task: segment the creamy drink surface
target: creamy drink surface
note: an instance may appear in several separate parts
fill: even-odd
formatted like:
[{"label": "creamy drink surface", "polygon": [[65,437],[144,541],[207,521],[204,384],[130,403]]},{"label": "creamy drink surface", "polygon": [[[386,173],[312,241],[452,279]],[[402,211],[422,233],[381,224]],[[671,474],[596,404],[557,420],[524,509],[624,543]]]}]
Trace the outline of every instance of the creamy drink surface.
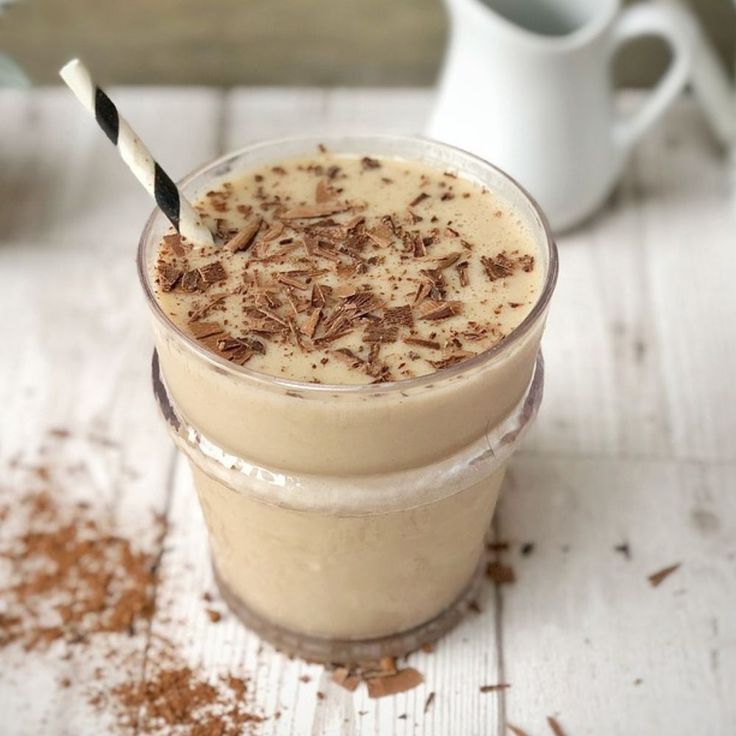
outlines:
[{"label": "creamy drink surface", "polygon": [[[175,439],[190,462],[209,533],[214,564],[223,594],[250,625],[285,649],[330,662],[346,654],[331,644],[400,636],[396,648],[378,652],[406,653],[458,604],[475,575],[509,455],[534,414],[540,398],[541,374],[535,367],[557,261],[543,219],[525,194],[501,172],[465,153],[432,142],[409,139],[341,139],[334,154],[311,141],[262,144],[211,165],[187,193],[215,234],[215,246],[193,248],[154,217],[143,239],[144,284],[153,308],[158,363],[154,381]],[[295,643],[293,636],[309,638],[309,648]]]},{"label": "creamy drink surface", "polygon": [[542,269],[536,267],[537,245],[519,216],[500,198],[475,183],[416,163],[398,160],[339,156],[315,152],[314,156],[263,167],[231,180],[217,181],[196,206],[218,233],[216,246],[193,249],[171,234],[161,242],[156,278],[156,296],[167,316],[182,330],[225,359],[263,373],[311,383],[356,384],[402,380],[428,374],[483,352],[502,341],[528,314],[540,293]]}]

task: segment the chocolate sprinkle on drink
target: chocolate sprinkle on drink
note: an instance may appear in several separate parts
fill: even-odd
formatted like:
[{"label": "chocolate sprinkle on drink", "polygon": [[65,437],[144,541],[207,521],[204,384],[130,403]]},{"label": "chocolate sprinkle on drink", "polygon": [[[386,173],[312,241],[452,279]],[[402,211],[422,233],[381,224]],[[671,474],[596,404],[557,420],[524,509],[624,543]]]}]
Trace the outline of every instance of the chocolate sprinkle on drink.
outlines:
[{"label": "chocolate sprinkle on drink", "polygon": [[[535,266],[538,245],[514,211],[473,182],[432,169],[421,163],[388,158],[339,156],[323,151],[238,174],[231,180],[218,180],[195,205],[209,227],[217,233],[215,245],[193,248],[172,231],[163,236],[153,274],[157,301],[172,322],[220,359],[266,374],[307,382],[344,385],[378,383],[416,378],[462,363],[503,341],[529,315],[541,290],[543,276]],[[257,335],[260,348],[246,342]],[[489,208],[500,217],[486,217]]]},{"label": "chocolate sprinkle on drink", "polygon": [[252,243],[261,226],[262,222],[261,217],[257,216],[248,223],[232,238],[224,245],[225,249],[232,253],[236,253],[248,249]]}]

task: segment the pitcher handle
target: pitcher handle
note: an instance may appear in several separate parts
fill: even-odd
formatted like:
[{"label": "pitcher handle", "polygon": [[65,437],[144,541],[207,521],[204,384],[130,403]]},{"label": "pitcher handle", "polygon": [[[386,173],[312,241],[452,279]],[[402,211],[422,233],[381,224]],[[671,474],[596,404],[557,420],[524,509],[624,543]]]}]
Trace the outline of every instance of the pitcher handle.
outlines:
[{"label": "pitcher handle", "polygon": [[614,126],[614,136],[618,144],[626,151],[649,129],[666,110],[688,81],[692,60],[692,21],[672,7],[648,3],[633,6],[622,12],[613,30],[612,56],[626,42],[638,37],[655,35],[663,38],[672,48],[672,60],[667,70],[647,98],[635,112],[619,120]]}]

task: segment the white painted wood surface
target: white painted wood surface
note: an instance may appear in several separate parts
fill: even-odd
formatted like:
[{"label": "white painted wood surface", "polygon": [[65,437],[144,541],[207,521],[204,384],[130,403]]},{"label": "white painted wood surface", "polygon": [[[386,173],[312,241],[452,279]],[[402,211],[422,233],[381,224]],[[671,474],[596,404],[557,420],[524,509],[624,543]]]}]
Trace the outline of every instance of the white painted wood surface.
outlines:
[{"label": "white painted wood surface", "polygon": [[[166,513],[172,525],[165,541],[158,611],[150,632],[119,643],[143,664],[150,636],[163,633],[206,670],[251,674],[256,701],[267,715],[280,708],[283,716],[264,725],[265,734],[503,735],[509,722],[534,736],[551,733],[545,717],[555,715],[569,736],[607,735],[729,736],[736,731],[736,479],[736,221],[728,171],[693,106],[683,101],[638,150],[616,195],[603,212],[578,231],[560,238],[561,274],[544,343],[547,371],[546,397],[536,428],[512,467],[494,524],[496,536],[513,544],[504,555],[517,571],[517,583],[497,589],[487,584],[479,600],[483,613],[473,614],[431,653],[410,657],[427,682],[414,692],[375,702],[332,686],[319,667],[288,659],[263,646],[229,615],[217,624],[209,622],[200,596],[213,590],[203,525],[186,467],[176,456],[155,411],[148,381],[151,340],[132,262],[137,238],[151,205],[99,132],[63,89],[0,94],[0,391],[0,452],[4,461],[22,451],[30,462],[43,445],[61,463],[83,458],[91,470],[73,483],[73,493],[102,500],[134,535],[151,508]],[[420,132],[431,101],[428,92],[413,90],[153,90],[114,90],[117,102],[171,173],[178,176],[216,154],[259,138],[323,131]],[[108,731],[109,721],[87,706],[82,691],[57,689],[68,665],[49,653],[28,655],[8,649],[0,651],[0,733],[96,735]],[[657,589],[648,586],[647,575],[675,561],[683,566]],[[47,440],[47,428],[70,426],[77,439],[58,448]],[[480,684],[510,683],[505,693],[480,694]],[[630,545],[631,560],[613,550],[624,541]],[[520,555],[519,543],[534,542],[532,554]],[[437,693],[431,709],[423,713],[428,692]],[[100,434],[116,442],[108,447],[93,441]]]}]

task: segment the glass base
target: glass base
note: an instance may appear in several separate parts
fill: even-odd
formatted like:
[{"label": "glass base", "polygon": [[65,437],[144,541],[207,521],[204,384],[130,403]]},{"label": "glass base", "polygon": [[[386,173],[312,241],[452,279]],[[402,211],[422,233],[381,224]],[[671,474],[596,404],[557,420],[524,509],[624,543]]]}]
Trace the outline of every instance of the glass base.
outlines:
[{"label": "glass base", "polygon": [[326,664],[354,665],[378,660],[382,657],[401,657],[437,641],[459,623],[476,595],[484,574],[485,565],[482,559],[470,581],[452,604],[432,619],[408,630],[387,636],[369,639],[337,639],[307,635],[281,627],[256,613],[224,583],[213,564],[214,577],[223,600],[244,625],[283,653],[317,663]]}]

